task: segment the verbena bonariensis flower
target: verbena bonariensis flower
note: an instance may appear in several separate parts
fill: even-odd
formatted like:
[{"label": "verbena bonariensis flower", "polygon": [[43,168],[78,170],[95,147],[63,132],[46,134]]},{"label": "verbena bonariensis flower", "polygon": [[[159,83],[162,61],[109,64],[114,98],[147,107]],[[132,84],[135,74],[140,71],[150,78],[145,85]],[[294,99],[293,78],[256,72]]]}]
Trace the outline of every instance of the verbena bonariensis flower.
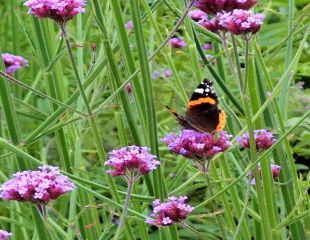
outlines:
[{"label": "verbena bonariensis flower", "polygon": [[194,6],[198,8],[207,13],[215,14],[222,11],[231,11],[235,9],[248,9],[255,5],[257,2],[257,0],[195,0]]},{"label": "verbena bonariensis flower", "polygon": [[192,212],[194,208],[185,202],[187,201],[187,196],[182,196],[180,197],[169,197],[167,202],[162,202],[158,199],[154,201],[153,202],[153,211],[149,218],[145,221],[149,224],[154,225],[159,227],[162,226],[166,226],[171,225],[175,223],[179,223],[186,219],[188,215]]},{"label": "verbena bonariensis flower", "polygon": [[29,8],[29,13],[36,16],[40,18],[50,18],[54,20],[59,23],[64,23],[71,19],[76,15],[85,11],[86,1],[84,0],[28,0],[23,4]]},{"label": "verbena bonariensis flower", "polygon": [[[270,167],[270,168],[272,175],[273,178],[276,178],[280,176],[281,168],[281,166],[275,164],[271,164]],[[251,177],[250,182],[251,185],[255,185],[256,183],[254,176],[254,173],[252,172],[248,175]],[[258,169],[258,171],[261,176],[261,167],[259,164],[257,171]]]},{"label": "verbena bonariensis flower", "polygon": [[[254,132],[254,136],[255,140],[256,148],[258,151],[265,150],[272,146],[276,140],[272,132],[269,131],[265,129],[261,129],[259,130],[255,130]],[[242,148],[250,148],[250,140],[249,133],[246,133],[237,138],[237,140],[238,142]]]},{"label": "verbena bonariensis flower", "polygon": [[142,175],[149,173],[151,171],[156,169],[160,163],[157,159],[156,156],[151,154],[149,148],[145,147],[135,146],[129,146],[114,150],[109,153],[109,158],[106,162],[105,165],[112,167],[112,169],[106,172],[114,176],[123,176],[130,179],[134,175],[135,179]]},{"label": "verbena bonariensis flower", "polygon": [[16,72],[17,70],[26,66],[28,66],[28,61],[22,57],[20,56],[14,55],[7,53],[3,53],[1,56],[4,64],[5,66],[5,72],[8,74],[12,74]]},{"label": "verbena bonariensis flower", "polygon": [[10,233],[4,230],[0,230],[0,240],[8,240],[12,235],[12,233]]},{"label": "verbena bonariensis flower", "polygon": [[198,24],[208,30],[212,32],[218,33],[217,32],[221,30],[222,30],[221,24],[220,26],[218,20],[218,18],[217,17],[213,17],[211,18],[204,18],[199,21]]},{"label": "verbena bonariensis flower", "polygon": [[7,200],[28,201],[39,205],[46,204],[50,201],[56,199],[65,193],[72,191],[75,187],[68,177],[62,175],[57,167],[47,166],[42,166],[37,169],[39,170],[18,172],[14,174],[12,178],[3,184],[0,188],[0,196],[3,200]]},{"label": "verbena bonariensis flower", "polygon": [[186,157],[197,160],[210,158],[216,154],[224,151],[230,147],[231,145],[230,139],[231,135],[224,131],[217,133],[219,134],[214,134],[198,132],[193,130],[184,129],[179,135],[175,134],[170,134],[161,140],[168,145],[169,150],[175,153],[180,154]]},{"label": "verbena bonariensis flower", "polygon": [[134,25],[132,20],[130,20],[125,24],[125,28],[130,31],[131,30],[134,28]]},{"label": "verbena bonariensis flower", "polygon": [[173,71],[172,70],[167,68],[168,69],[164,69],[163,74],[165,78],[169,78],[173,76]]},{"label": "verbena bonariensis flower", "polygon": [[202,45],[202,48],[205,50],[211,50],[213,48],[212,43],[206,43]]},{"label": "verbena bonariensis flower", "polygon": [[195,21],[199,21],[205,18],[207,18],[207,14],[205,12],[198,9],[194,9],[194,10],[189,11],[188,15],[191,19]]},{"label": "verbena bonariensis flower", "polygon": [[223,30],[228,31],[232,33],[237,35],[250,33],[255,34],[260,29],[262,24],[263,24],[264,19],[264,15],[262,14],[256,14],[250,11],[238,9],[236,9],[231,12],[224,12],[217,14],[216,18],[218,22],[218,24],[222,29]]},{"label": "verbena bonariensis flower", "polygon": [[170,39],[169,42],[170,46],[173,48],[183,48],[187,46],[186,42],[181,38],[179,37],[174,37]]}]

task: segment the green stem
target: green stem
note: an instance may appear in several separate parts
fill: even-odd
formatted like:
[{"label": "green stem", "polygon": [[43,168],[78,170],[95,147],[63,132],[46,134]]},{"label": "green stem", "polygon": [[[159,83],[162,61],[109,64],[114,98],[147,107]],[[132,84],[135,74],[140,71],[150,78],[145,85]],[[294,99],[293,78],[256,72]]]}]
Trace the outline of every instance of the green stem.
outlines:
[{"label": "green stem", "polygon": [[125,224],[127,215],[128,213],[128,209],[134,184],[134,178],[135,177],[131,176],[128,181],[128,187],[126,196],[124,206],[123,204],[123,208],[120,220],[117,230],[113,238],[113,240],[118,240],[121,233],[122,229]]},{"label": "green stem", "polygon": [[76,78],[81,95],[87,110],[89,117],[89,121],[95,140],[96,145],[100,160],[104,161],[106,154],[102,145],[97,126],[94,117],[92,116],[92,112],[90,107],[88,101],[86,94],[83,87],[83,84],[78,71],[77,66],[74,59],[71,47],[67,34],[65,27],[65,24],[61,24],[58,26],[60,26],[66,45],[69,56],[74,73]]}]

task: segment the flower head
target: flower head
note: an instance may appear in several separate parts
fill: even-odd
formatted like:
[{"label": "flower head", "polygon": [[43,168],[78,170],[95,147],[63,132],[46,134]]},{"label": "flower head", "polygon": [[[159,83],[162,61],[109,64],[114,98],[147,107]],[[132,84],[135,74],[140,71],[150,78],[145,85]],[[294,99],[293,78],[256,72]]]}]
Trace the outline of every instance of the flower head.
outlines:
[{"label": "flower head", "polygon": [[181,38],[179,37],[174,37],[170,39],[169,42],[170,46],[173,48],[183,48],[187,46],[186,42]]},{"label": "flower head", "polygon": [[8,240],[12,235],[12,233],[10,233],[4,230],[0,230],[0,240]]},{"label": "flower head", "polygon": [[206,43],[202,45],[202,48],[205,50],[211,50],[213,48],[212,43],[208,42],[210,43]]},{"label": "flower head", "polygon": [[173,73],[171,69],[167,68],[168,69],[164,69],[163,74],[165,78],[169,78],[173,76]]},{"label": "flower head", "polygon": [[[254,136],[257,150],[265,150],[272,146],[276,140],[275,139],[274,135],[269,131],[265,129],[261,129],[259,130],[255,130],[254,132]],[[238,143],[239,143],[242,148],[250,148],[250,144],[249,133],[246,133],[241,136],[237,138]]]},{"label": "flower head", "polygon": [[134,174],[137,176],[143,175],[148,173],[151,171],[156,169],[160,163],[156,158],[156,156],[151,154],[149,148],[145,147],[135,146],[127,146],[110,152],[108,161],[104,164],[113,168],[107,172],[113,176],[127,176],[130,174]]},{"label": "flower head", "polygon": [[36,17],[43,18],[50,18],[54,20],[59,23],[64,23],[71,19],[76,15],[85,11],[86,1],[84,0],[28,0],[23,4],[29,8],[29,13],[36,16]]},{"label": "flower head", "polygon": [[248,9],[255,5],[257,2],[257,0],[196,0],[194,4],[194,6],[198,8],[207,13],[215,14],[222,11],[231,11],[235,9]]},{"label": "flower head", "polygon": [[175,153],[180,154],[186,157],[194,159],[199,159],[210,158],[216,154],[224,151],[231,146],[230,140],[231,136],[224,131],[220,132],[216,135],[208,133],[203,133],[192,130],[185,129],[178,135],[174,134],[170,134],[161,140],[168,145],[169,150]]},{"label": "flower head", "polygon": [[[274,179],[280,176],[281,168],[281,166],[275,164],[271,164],[270,167],[270,171],[271,169],[272,176]],[[249,175],[251,177],[250,182],[251,185],[255,185],[256,183],[255,179],[254,174],[252,171]],[[262,166],[258,165],[258,168],[257,168],[260,175],[261,175],[261,167]]]},{"label": "flower head", "polygon": [[153,211],[149,219],[146,220],[147,223],[153,225],[160,227],[161,226],[166,226],[171,225],[175,223],[178,223],[186,219],[188,215],[192,212],[194,208],[187,204],[186,203],[187,199],[186,195],[181,197],[172,197],[168,198],[168,201],[164,202],[161,203],[159,199],[153,201]]},{"label": "flower head", "polygon": [[131,20],[130,20],[125,24],[125,28],[129,31],[131,31],[134,27],[133,21]]},{"label": "flower head", "polygon": [[38,204],[46,204],[50,201],[56,199],[65,193],[72,191],[75,187],[68,177],[62,175],[57,167],[47,166],[42,166],[37,169],[39,170],[18,172],[14,174],[12,178],[3,184],[0,188],[0,198],[7,200],[27,201]]},{"label": "flower head", "polygon": [[237,35],[250,33],[254,34],[259,31],[260,28],[263,23],[264,18],[264,14],[254,14],[253,12],[245,10],[237,9],[236,9],[231,12],[226,12],[218,13],[216,17],[217,20],[219,25],[222,29],[230,32]]},{"label": "flower head", "polygon": [[222,30],[222,28],[219,24],[217,17],[212,17],[214,18],[204,18],[199,21],[198,24],[204,28],[212,32],[218,33],[217,32],[220,30]]},{"label": "flower head", "polygon": [[19,69],[24,67],[27,66],[28,66],[28,61],[22,57],[20,56],[14,55],[7,53],[5,53],[1,55],[3,61],[6,69],[5,70],[7,74],[12,74]]},{"label": "flower head", "polygon": [[189,11],[188,15],[191,19],[195,21],[199,21],[205,18],[207,18],[207,14],[205,12],[198,9],[194,9],[194,10]]}]

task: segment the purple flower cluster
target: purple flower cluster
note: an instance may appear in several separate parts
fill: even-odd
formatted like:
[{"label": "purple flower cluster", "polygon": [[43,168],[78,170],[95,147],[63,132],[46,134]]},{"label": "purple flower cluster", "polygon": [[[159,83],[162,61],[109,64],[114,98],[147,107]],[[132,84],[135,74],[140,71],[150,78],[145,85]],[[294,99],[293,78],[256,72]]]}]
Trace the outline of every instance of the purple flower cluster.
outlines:
[{"label": "purple flower cluster", "polygon": [[[272,146],[276,140],[272,132],[269,131],[265,129],[259,129],[261,130],[256,130],[254,131],[254,135],[256,146],[256,148],[258,151],[265,150]],[[250,144],[249,133],[246,133],[237,138],[237,140],[238,142],[242,148],[250,148]]]},{"label": "purple flower cluster", "polygon": [[4,230],[0,230],[0,240],[8,240],[12,235],[12,234]]},{"label": "purple flower cluster", "polygon": [[187,46],[186,42],[182,39],[184,38],[176,37],[174,37],[170,39],[169,42],[169,43],[172,48],[176,48],[178,49],[183,48]]},{"label": "purple flower cluster", "polygon": [[14,55],[7,53],[5,53],[1,55],[3,61],[5,66],[5,70],[7,74],[11,74],[15,73],[18,69],[22,68],[28,65],[28,61],[22,57],[20,56]]},{"label": "purple flower cluster", "polygon": [[181,197],[172,197],[168,198],[168,201],[164,202],[162,202],[158,199],[154,201],[153,202],[153,211],[149,219],[146,220],[147,223],[153,225],[160,227],[161,226],[167,226],[176,223],[178,223],[186,219],[188,215],[192,212],[194,208],[187,204],[186,203],[187,199],[186,195]]},{"label": "purple flower cluster", "polygon": [[216,154],[224,151],[231,146],[230,138],[232,137],[227,132],[223,131],[215,135],[209,133],[205,133],[199,132],[192,130],[185,129],[178,135],[174,134],[170,134],[161,140],[168,145],[168,147],[172,152],[183,155],[183,156],[194,159],[203,159],[210,158]]},{"label": "purple flower cluster", "polygon": [[84,0],[27,0],[24,5],[28,7],[29,9],[29,13],[36,16],[40,18],[50,18],[54,20],[59,23],[64,23],[69,20],[73,18],[76,15],[85,11],[86,1]]},{"label": "purple flower cluster", "polygon": [[[203,27],[210,31],[217,33],[220,31],[226,32],[230,32],[237,35],[250,33],[255,34],[260,28],[263,23],[264,18],[264,14],[256,14],[247,9],[249,9],[254,6],[258,2],[255,0],[196,0],[195,5],[198,9],[191,11],[189,15],[194,21],[196,21]],[[208,16],[207,13],[212,15],[214,16]]]},{"label": "purple flower cluster", "polygon": [[0,188],[0,198],[7,200],[27,201],[38,204],[46,204],[50,201],[56,199],[65,193],[72,191],[75,187],[73,183],[66,176],[62,175],[57,167],[47,166],[42,166],[37,169],[39,170],[18,172],[13,175],[13,178],[4,183]]},{"label": "purple flower cluster", "polygon": [[133,173],[137,177],[148,173],[151,171],[156,169],[160,163],[156,158],[156,156],[151,154],[149,148],[145,147],[135,146],[129,146],[116,150],[114,150],[109,153],[109,157],[108,161],[104,164],[113,168],[114,169],[106,171],[113,176],[131,176]]},{"label": "purple flower cluster", "polygon": [[209,14],[215,14],[222,11],[231,11],[235,9],[246,9],[246,10],[254,6],[257,2],[257,0],[196,0],[194,4],[194,6],[205,12]]},{"label": "purple flower cluster", "polygon": [[253,12],[245,10],[236,9],[231,12],[225,12],[217,15],[217,18],[219,26],[223,29],[237,35],[250,33],[255,34],[260,28],[263,23],[264,18],[264,14],[254,14]]},{"label": "purple flower cluster", "polygon": [[[275,164],[271,164],[270,166],[271,174],[272,172],[272,177],[275,178],[279,177],[281,170],[281,166]],[[250,173],[249,175],[251,178],[250,183],[251,185],[255,185],[256,183],[254,176],[254,173]],[[261,174],[261,167],[259,164],[258,169],[259,174]]]},{"label": "purple flower cluster", "polygon": [[250,33],[255,34],[260,29],[264,19],[264,14],[254,14],[252,11],[236,9],[231,12],[223,12],[219,13],[214,17],[210,19],[208,18],[201,19],[199,22],[200,25],[210,31],[215,32],[222,31],[227,32],[227,31],[237,35]]}]

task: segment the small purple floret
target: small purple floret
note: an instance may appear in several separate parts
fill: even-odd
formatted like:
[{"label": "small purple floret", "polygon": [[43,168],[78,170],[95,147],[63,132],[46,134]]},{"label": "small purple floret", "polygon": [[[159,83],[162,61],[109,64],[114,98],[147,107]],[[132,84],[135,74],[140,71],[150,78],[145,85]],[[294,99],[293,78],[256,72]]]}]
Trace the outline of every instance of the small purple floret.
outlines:
[{"label": "small purple floret", "polygon": [[4,230],[0,230],[0,240],[8,240],[12,235],[12,233],[10,233]]},{"label": "small purple floret", "polygon": [[37,169],[39,170],[18,172],[14,174],[12,178],[3,184],[0,188],[0,197],[4,200],[28,201],[33,203],[40,204],[46,204],[50,201],[56,199],[60,196],[68,192],[72,191],[75,187],[68,177],[62,175],[57,167],[47,166],[42,166]]},{"label": "small purple floret", "polygon": [[129,31],[131,31],[134,27],[133,21],[131,20],[130,20],[125,24],[125,28]]},{"label": "small purple floret", "polygon": [[164,69],[163,74],[165,78],[169,78],[173,76],[173,74],[172,70],[167,68],[168,69]]},{"label": "small purple floret", "polygon": [[84,0],[28,0],[23,4],[29,8],[29,14],[35,15],[36,17],[43,18],[50,18],[54,20],[59,23],[64,23],[71,19],[76,15],[85,11],[86,1]]},{"label": "small purple floret", "polygon": [[155,155],[152,155],[149,148],[145,147],[135,146],[129,146],[114,150],[109,153],[109,158],[106,162],[105,165],[112,167],[112,169],[106,172],[114,176],[128,176],[129,174],[133,174],[139,176],[146,174],[156,169],[160,164]]},{"label": "small purple floret", "polygon": [[[254,132],[254,136],[257,150],[259,151],[268,149],[269,148],[274,144],[276,140],[272,132],[269,131],[265,129],[261,129],[259,130],[255,130]],[[250,134],[246,133],[241,136],[237,138],[237,140],[241,147],[245,149],[246,148],[250,148],[250,142],[249,135]]]},{"label": "small purple floret", "polygon": [[28,61],[22,57],[20,56],[14,55],[7,53],[3,53],[1,56],[5,66],[5,72],[10,75],[15,73],[17,70],[22,68],[26,66],[28,66]]},{"label": "small purple floret", "polygon": [[222,131],[215,135],[208,133],[197,132],[197,131],[185,129],[179,135],[175,134],[170,134],[161,140],[168,145],[169,150],[173,152],[184,156],[193,159],[204,159],[213,157],[216,153],[222,152],[229,148],[231,145],[230,139],[231,135],[224,131]]},{"label": "small purple floret", "polygon": [[169,42],[170,46],[173,48],[179,48],[177,49],[183,48],[187,46],[186,42],[181,38],[179,37],[174,37],[170,39]]},{"label": "small purple floret", "polygon": [[208,17],[208,16],[205,12],[198,9],[194,9],[194,10],[189,11],[188,15],[191,19],[195,21],[199,21],[203,19]]},{"label": "small purple floret", "polygon": [[154,200],[153,203],[153,211],[149,218],[146,221],[148,224],[158,226],[156,227],[167,226],[172,225],[172,224],[181,222],[186,219],[188,215],[192,212],[194,208],[186,203],[187,202],[187,198],[186,196],[183,196],[179,197],[169,197],[167,202],[162,202],[158,199]]}]

